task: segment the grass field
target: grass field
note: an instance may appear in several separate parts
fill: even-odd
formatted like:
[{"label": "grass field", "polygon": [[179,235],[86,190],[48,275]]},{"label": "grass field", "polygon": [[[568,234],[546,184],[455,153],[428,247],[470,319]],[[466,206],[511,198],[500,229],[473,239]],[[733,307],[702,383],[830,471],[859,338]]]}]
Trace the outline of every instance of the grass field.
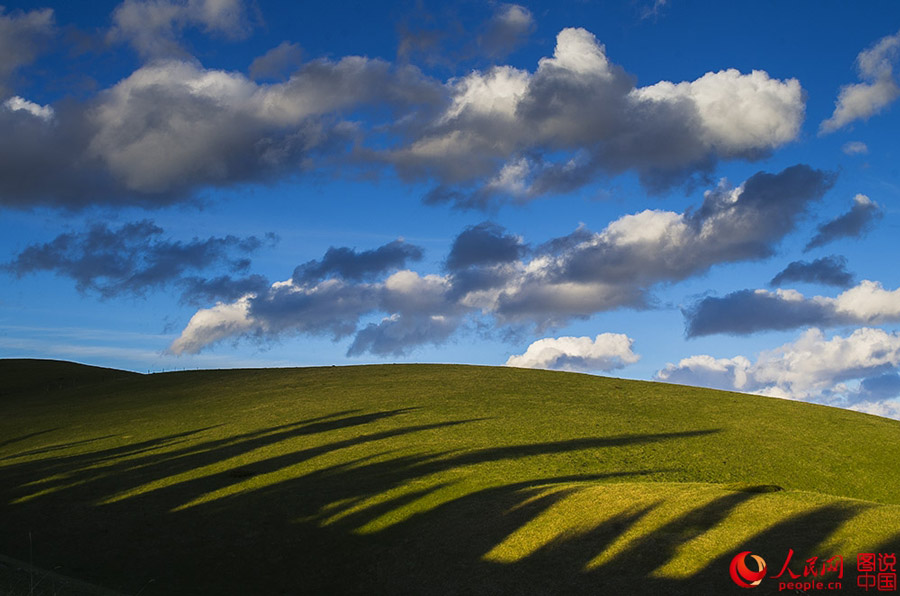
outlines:
[{"label": "grass field", "polygon": [[[50,361],[2,360],[0,368],[0,554],[122,593],[147,595],[214,594],[747,594],[730,580],[727,566],[736,553],[747,550],[762,555],[775,575],[793,548],[792,571],[802,572],[805,558],[845,557],[844,593],[854,593],[856,552],[900,552],[900,422],[823,406],[679,386],[546,371],[448,365],[408,365],[182,372],[142,375]],[[29,595],[21,572],[7,580],[6,591]],[[776,593],[778,580],[766,579],[752,594]]]}]

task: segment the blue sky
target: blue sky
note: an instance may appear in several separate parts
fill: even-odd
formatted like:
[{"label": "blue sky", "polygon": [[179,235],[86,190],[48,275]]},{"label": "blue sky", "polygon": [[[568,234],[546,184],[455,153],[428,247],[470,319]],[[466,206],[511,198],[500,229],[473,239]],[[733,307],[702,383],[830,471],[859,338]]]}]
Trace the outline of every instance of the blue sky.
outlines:
[{"label": "blue sky", "polygon": [[130,0],[88,3],[7,3],[0,15],[0,330],[0,357],[58,358],[141,371],[240,366],[295,366],[389,362],[449,362],[543,367],[709,386],[810,401],[900,418],[900,277],[895,262],[900,186],[897,151],[900,9],[895,2],[714,3],[630,0],[618,3],[304,3],[228,0]]}]

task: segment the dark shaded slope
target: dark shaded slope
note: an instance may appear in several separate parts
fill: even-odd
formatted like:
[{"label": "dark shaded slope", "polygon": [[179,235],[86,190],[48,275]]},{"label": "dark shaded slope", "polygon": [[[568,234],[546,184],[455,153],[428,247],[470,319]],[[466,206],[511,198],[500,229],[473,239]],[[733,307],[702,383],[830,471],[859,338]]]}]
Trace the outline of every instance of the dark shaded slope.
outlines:
[{"label": "dark shaded slope", "polygon": [[0,359],[0,399],[23,395],[40,395],[62,390],[119,379],[141,376],[137,373],[64,361],[35,359]]}]

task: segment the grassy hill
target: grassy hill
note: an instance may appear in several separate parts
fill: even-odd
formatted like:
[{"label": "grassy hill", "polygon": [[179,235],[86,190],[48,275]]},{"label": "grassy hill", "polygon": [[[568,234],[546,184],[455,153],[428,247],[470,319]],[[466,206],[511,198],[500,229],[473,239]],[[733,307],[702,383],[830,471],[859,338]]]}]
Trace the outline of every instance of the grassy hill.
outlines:
[{"label": "grassy hill", "polygon": [[[900,552],[900,422],[823,406],[680,386],[545,371],[448,365],[408,365],[182,372],[142,375],[50,361],[2,360],[0,368],[0,554],[127,594],[745,594],[728,578],[728,563],[744,549],[763,556],[774,576],[793,548],[792,571],[800,574],[808,557],[845,557],[844,593],[854,593],[856,552]],[[778,580],[765,579],[753,594],[777,593]]]}]

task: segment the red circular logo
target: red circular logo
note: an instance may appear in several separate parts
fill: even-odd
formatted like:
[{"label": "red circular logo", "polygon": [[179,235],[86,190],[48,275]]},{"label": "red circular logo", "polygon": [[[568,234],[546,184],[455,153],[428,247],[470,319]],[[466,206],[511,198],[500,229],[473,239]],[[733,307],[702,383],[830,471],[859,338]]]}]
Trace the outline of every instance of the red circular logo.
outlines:
[{"label": "red circular logo", "polygon": [[[766,567],[765,561],[758,555],[754,555],[749,551],[745,551],[736,555],[732,560],[730,566],[730,574],[733,581],[739,586],[743,588],[750,588],[758,586],[763,578],[765,577]],[[749,569],[746,563],[746,559],[747,555],[754,559],[758,567],[758,571],[753,571]]]}]

